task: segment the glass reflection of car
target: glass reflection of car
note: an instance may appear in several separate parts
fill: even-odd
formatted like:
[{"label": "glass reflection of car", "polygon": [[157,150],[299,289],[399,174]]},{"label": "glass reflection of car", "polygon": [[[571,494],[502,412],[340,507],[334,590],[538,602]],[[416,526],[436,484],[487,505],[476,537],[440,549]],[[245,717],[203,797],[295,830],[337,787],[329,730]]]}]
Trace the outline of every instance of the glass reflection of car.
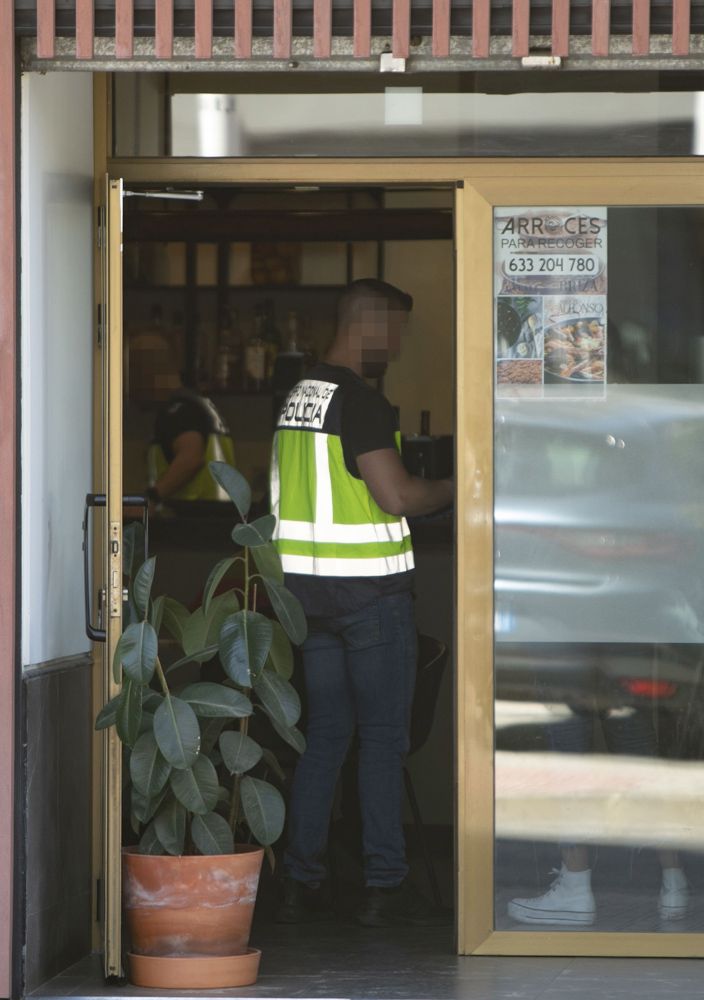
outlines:
[{"label": "glass reflection of car", "polygon": [[703,535],[704,523],[704,388],[693,385],[654,387],[609,385],[601,398],[554,398],[549,389],[542,400],[496,400],[495,571],[496,686],[498,699],[565,702],[576,710],[632,706],[653,708],[669,740],[681,743],[704,729],[702,686],[704,627]]}]

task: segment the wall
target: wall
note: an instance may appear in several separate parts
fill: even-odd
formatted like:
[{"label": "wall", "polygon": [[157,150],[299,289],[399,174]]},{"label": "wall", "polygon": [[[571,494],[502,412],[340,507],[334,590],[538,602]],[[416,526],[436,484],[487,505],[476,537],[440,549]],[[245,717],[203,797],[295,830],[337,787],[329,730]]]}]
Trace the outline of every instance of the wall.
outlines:
[{"label": "wall", "polygon": [[[85,495],[91,486],[92,392],[92,77],[88,74],[26,74],[22,80],[22,167],[21,172],[22,254],[22,405],[22,663],[37,664],[88,650],[83,621],[83,583],[81,522]],[[65,114],[71,109],[70,128]]]},{"label": "wall", "polygon": [[[405,434],[419,433],[420,410],[431,410],[431,434],[451,434],[454,430],[454,265],[452,241],[392,241],[384,244],[384,279],[410,292],[415,300],[399,361],[390,364],[385,380],[385,391],[390,400],[400,408],[401,430]],[[387,208],[451,208],[454,193],[444,190],[422,192],[388,191],[384,201]]]},{"label": "wall", "polygon": [[21,613],[23,785],[25,839],[24,929],[14,948],[23,948],[23,987],[28,992],[91,951],[90,793],[91,789],[91,663],[83,619],[82,515],[85,495],[91,487],[92,409],[92,260],[93,246],[92,77],[88,73],[24,75],[21,85],[21,492],[22,532]]}]

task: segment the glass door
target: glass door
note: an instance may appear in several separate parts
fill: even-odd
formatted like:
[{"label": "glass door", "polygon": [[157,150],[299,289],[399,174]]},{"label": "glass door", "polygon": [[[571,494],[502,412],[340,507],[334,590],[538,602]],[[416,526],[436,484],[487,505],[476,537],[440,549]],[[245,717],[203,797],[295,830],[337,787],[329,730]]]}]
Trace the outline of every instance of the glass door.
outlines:
[{"label": "glass door", "polygon": [[463,199],[466,243],[464,318],[464,394],[476,393],[468,453],[459,495],[464,497],[465,530],[478,549],[468,559],[469,586],[459,577],[461,636],[470,668],[459,707],[462,789],[468,804],[459,854],[469,876],[463,886],[462,951],[507,954],[687,955],[698,952],[704,925],[704,832],[700,806],[704,784],[704,194],[690,167],[609,169],[535,165],[521,181],[469,179]]}]

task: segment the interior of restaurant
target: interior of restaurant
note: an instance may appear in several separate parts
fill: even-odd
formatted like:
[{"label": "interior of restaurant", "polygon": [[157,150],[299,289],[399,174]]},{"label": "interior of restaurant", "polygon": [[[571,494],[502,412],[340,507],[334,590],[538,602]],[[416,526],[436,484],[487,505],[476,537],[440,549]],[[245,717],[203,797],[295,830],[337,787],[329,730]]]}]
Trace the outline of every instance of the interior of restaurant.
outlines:
[{"label": "interior of restaurant", "polygon": [[[143,494],[150,480],[148,461],[156,414],[177,373],[178,383],[209,399],[231,433],[236,466],[252,486],[254,513],[268,511],[268,471],[275,416],[290,387],[326,352],[335,333],[337,297],[349,281],[365,277],[381,278],[412,294],[414,304],[398,361],[392,361],[378,385],[399,413],[404,462],[414,474],[437,478],[452,474],[454,313],[452,191],[447,189],[307,187],[269,188],[206,186],[201,195],[181,189],[170,198],[130,197],[124,201],[124,493]],[[414,881],[447,915],[450,935],[453,901],[453,765],[452,668],[454,531],[452,511],[411,521],[416,565],[416,622],[420,634],[429,637],[425,655],[432,667],[417,694],[416,738],[408,761],[407,840]],[[230,502],[181,500],[164,503],[149,519],[149,552],[158,558],[153,594],[167,593],[189,607],[197,605],[212,566],[232,551],[233,506]],[[343,776],[330,847],[340,907],[353,906],[361,889],[359,839],[347,792],[351,778]],[[267,919],[275,903],[276,885],[266,865],[257,919]],[[296,755],[284,753],[286,770],[292,770]],[[125,816],[124,838],[133,837]],[[299,670],[292,681],[300,687]]]}]

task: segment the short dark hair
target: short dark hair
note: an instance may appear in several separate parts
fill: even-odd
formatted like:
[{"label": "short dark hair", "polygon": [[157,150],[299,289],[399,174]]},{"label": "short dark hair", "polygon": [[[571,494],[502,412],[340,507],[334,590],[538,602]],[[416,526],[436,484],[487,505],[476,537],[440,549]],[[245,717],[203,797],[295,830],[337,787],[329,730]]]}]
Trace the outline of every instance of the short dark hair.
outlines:
[{"label": "short dark hair", "polygon": [[410,312],[413,307],[413,297],[390,283],[374,278],[365,278],[356,280],[350,283],[341,295],[338,304],[338,319],[339,323],[348,322],[354,318],[362,305],[371,299],[383,302],[387,308]]}]

